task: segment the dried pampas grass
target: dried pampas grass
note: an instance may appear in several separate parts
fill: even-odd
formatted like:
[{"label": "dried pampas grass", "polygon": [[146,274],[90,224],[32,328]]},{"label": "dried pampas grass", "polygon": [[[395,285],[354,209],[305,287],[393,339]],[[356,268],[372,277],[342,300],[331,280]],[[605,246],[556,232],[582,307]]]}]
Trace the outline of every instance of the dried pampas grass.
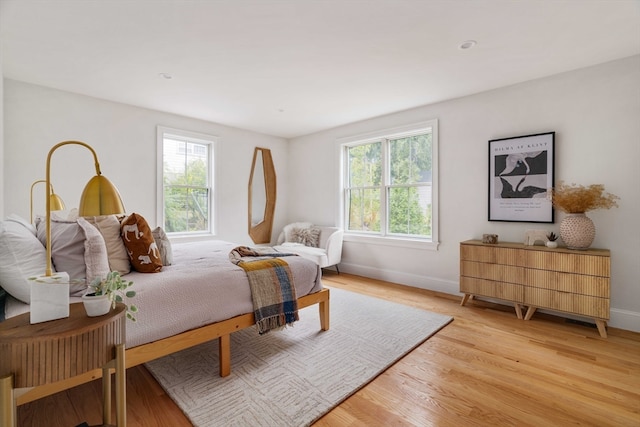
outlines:
[{"label": "dried pampas grass", "polygon": [[603,184],[594,184],[587,187],[575,184],[569,185],[561,182],[558,186],[548,190],[548,197],[551,201],[554,207],[568,213],[584,213],[588,211],[599,209],[608,209],[618,206],[617,202],[620,198],[616,195],[605,192]]}]

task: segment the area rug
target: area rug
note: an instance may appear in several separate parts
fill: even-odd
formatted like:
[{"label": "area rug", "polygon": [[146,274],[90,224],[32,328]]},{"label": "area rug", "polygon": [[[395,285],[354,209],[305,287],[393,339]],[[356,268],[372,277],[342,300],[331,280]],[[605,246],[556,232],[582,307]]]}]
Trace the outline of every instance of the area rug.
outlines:
[{"label": "area rug", "polygon": [[218,372],[218,353],[216,341],[197,346],[148,363],[147,368],[196,427],[226,426],[308,426],[369,382],[398,360],[437,332],[451,321],[451,317],[339,289],[331,288],[330,331],[320,331],[318,309],[317,305],[300,310],[300,321],[283,330],[260,336],[253,327],[231,334],[232,371],[230,377],[220,378]]}]

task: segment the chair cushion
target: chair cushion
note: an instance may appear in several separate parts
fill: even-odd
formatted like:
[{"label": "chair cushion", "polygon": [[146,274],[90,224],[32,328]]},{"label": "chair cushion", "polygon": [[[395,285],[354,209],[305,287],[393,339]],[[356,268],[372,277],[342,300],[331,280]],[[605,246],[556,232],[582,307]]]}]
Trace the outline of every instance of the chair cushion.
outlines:
[{"label": "chair cushion", "polygon": [[273,247],[278,251],[286,253],[294,253],[304,258],[312,261],[321,267],[327,266],[328,260],[326,250],[321,248],[317,248],[306,246],[302,244],[298,243],[285,242],[281,245]]},{"label": "chair cushion", "polygon": [[287,225],[283,228],[284,240],[286,242],[290,242],[294,241],[292,237],[293,230],[297,228],[299,229],[311,227],[313,224],[309,222],[296,222]]},{"label": "chair cushion", "polygon": [[307,228],[293,228],[291,232],[291,242],[300,243],[306,246],[313,247],[317,248],[319,245],[321,229],[317,227],[312,226]]}]

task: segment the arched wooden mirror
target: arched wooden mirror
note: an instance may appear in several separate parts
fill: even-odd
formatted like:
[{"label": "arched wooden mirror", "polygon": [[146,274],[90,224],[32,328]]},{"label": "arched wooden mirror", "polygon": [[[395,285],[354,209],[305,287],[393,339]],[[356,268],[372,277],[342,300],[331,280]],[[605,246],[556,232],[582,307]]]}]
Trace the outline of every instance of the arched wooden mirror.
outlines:
[{"label": "arched wooden mirror", "polygon": [[249,183],[248,194],[248,216],[249,234],[254,243],[258,244],[265,243],[270,243],[272,231],[276,198],[276,175],[270,149],[255,147]]}]

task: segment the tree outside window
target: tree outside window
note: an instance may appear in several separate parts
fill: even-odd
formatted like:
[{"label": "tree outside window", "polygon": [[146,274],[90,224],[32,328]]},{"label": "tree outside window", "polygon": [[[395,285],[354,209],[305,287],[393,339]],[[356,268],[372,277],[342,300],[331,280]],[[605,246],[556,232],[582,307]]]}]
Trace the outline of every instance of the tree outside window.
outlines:
[{"label": "tree outside window", "polygon": [[163,175],[162,180],[163,188],[162,192],[164,217],[164,229],[169,233],[199,233],[211,231],[211,170],[212,146],[211,142],[165,133],[162,138],[162,161]]},{"label": "tree outside window", "polygon": [[372,141],[351,143],[344,146],[345,160],[345,183],[344,187],[345,207],[345,227],[348,232],[374,235],[430,239],[432,235],[432,170],[433,136],[432,127],[408,134],[392,135]]}]

